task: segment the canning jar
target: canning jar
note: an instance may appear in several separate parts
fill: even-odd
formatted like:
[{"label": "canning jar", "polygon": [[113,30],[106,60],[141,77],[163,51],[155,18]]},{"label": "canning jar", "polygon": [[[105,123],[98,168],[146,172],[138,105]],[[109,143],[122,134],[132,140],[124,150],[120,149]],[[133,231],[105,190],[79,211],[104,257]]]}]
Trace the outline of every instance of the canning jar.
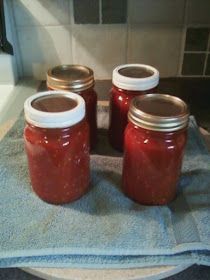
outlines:
[{"label": "canning jar", "polygon": [[142,204],[149,205],[160,205],[167,204],[175,198],[178,180],[180,175],[182,162],[187,136],[187,130],[189,114],[186,104],[180,99],[174,96],[159,94],[150,94],[137,97],[132,100],[128,115],[129,122],[126,128],[125,133],[122,186],[124,193],[132,199]]},{"label": "canning jar", "polygon": [[85,103],[82,97],[73,93],[57,91],[38,93],[28,98],[25,102],[24,107],[26,123],[24,131],[24,136],[25,148],[28,160],[29,171],[32,187],[35,193],[43,200],[49,203],[56,204],[61,204],[70,202],[79,198],[88,191],[90,179],[89,154],[89,127],[85,118]]},{"label": "canning jar", "polygon": [[94,89],[94,75],[93,70],[85,66],[79,65],[61,65],[52,68],[48,70],[47,75],[47,87],[52,90],[63,90],[73,92],[83,97],[85,101],[86,107],[86,116],[88,123],[90,127],[90,140],[91,150],[96,145],[97,139],[97,123],[96,119],[97,95]]},{"label": "canning jar", "polygon": [[140,64],[127,64],[116,67],[113,71],[112,82],[112,88],[110,94],[110,115],[109,136],[109,140],[111,145],[116,149],[123,152],[123,147],[124,131],[128,121],[127,118],[130,102],[132,98],[136,96],[155,92],[157,86],[159,82],[159,72],[155,68],[148,65]]}]

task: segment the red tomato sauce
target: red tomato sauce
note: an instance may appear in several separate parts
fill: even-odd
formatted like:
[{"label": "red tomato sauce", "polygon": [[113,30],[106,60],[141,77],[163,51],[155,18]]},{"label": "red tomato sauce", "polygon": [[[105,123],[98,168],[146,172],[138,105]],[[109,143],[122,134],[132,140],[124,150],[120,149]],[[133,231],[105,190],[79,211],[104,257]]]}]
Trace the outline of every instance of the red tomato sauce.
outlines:
[{"label": "red tomato sauce", "polygon": [[97,112],[97,95],[93,88],[89,88],[89,89],[78,92],[76,93],[79,94],[84,98],[86,107],[86,118],[89,125],[90,131],[90,146],[92,150],[95,146],[97,142],[97,122],[96,118]]},{"label": "red tomato sauce", "polygon": [[167,204],[175,198],[177,188],[177,184],[181,170],[182,159],[187,138],[187,132],[186,128],[179,131],[171,132],[161,132],[149,130],[136,126],[129,122],[129,123],[125,131],[125,148],[123,170],[122,186],[124,193],[134,200],[142,204],[149,205],[160,205]]},{"label": "red tomato sauce", "polygon": [[[24,131],[25,149],[27,153],[30,177],[33,190],[41,199],[49,203],[56,204],[61,204],[70,202],[79,198],[88,191],[90,179],[90,170],[89,163],[90,159],[89,154],[89,127],[84,117],[81,121],[69,127],[63,128],[43,128],[35,126],[27,122]],[[46,96],[36,99],[31,103],[33,108],[43,112],[61,112],[75,108],[78,103],[72,99],[55,95],[53,96]]]},{"label": "red tomato sauce", "polygon": [[73,109],[74,108],[77,106],[77,102],[75,100],[61,96],[55,95],[57,96],[46,96],[41,98],[35,99],[32,103],[32,107],[40,111],[45,112],[62,112]]},{"label": "red tomato sauce", "polygon": [[128,120],[127,116],[131,100],[136,96],[154,92],[155,88],[149,90],[143,91],[131,91],[118,88],[117,87],[113,85],[113,86],[110,93],[111,94],[110,101],[110,115],[109,136],[109,140],[112,146],[116,149],[123,152],[124,133]]},{"label": "red tomato sauce", "polygon": [[45,201],[55,204],[66,203],[77,199],[85,193],[87,192],[90,180],[89,162],[88,127],[87,122],[83,121],[69,128],[57,129],[50,129],[38,128],[27,124],[24,132],[25,144],[25,148],[28,156],[29,170],[33,189],[38,196]]},{"label": "red tomato sauce", "polygon": [[[86,107],[86,119],[89,125],[90,133],[90,147],[92,150],[95,146],[97,142],[97,121],[96,117],[97,113],[97,94],[94,89],[95,88],[91,88],[78,92],[75,93],[78,94],[84,98]],[[50,90],[54,90],[49,87],[48,88]]]}]

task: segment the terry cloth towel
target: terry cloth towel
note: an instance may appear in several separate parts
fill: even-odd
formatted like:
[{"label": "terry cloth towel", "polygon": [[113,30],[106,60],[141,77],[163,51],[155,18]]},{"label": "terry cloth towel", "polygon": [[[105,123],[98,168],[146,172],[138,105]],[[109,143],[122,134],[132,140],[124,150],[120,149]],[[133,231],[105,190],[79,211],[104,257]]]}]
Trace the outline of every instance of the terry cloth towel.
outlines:
[{"label": "terry cloth towel", "polygon": [[[115,156],[92,154],[91,159],[91,173],[92,179],[90,192],[79,200],[73,203],[61,206],[50,205],[40,200],[31,189],[26,158],[24,151],[22,135],[24,123],[23,115],[19,119],[0,144],[0,267],[25,267],[29,266],[48,267],[125,268],[160,265],[197,264],[210,265],[210,157],[197,128],[194,118],[190,119],[188,140],[177,197],[169,206],[153,207],[139,205],[123,195],[120,189],[122,156]],[[104,139],[104,133],[100,139]]]}]

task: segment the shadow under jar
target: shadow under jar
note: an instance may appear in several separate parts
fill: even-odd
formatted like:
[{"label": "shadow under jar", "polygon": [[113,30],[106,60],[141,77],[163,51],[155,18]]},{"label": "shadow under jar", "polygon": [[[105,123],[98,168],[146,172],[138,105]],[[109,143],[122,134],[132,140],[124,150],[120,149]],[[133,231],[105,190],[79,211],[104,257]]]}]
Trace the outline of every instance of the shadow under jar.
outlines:
[{"label": "shadow under jar", "polygon": [[181,170],[182,161],[187,138],[187,130],[189,115],[187,105],[179,98],[172,96],[160,94],[150,94],[139,97],[137,97],[132,100],[128,115],[129,122],[126,128],[125,133],[123,169],[122,188],[125,194],[136,202],[146,205],[163,205],[168,203],[174,199],[176,195],[177,185]]},{"label": "shadow under jar", "polygon": [[35,193],[43,200],[49,203],[56,204],[62,204],[71,202],[79,198],[89,190],[90,175],[89,136],[89,127],[85,118],[85,103],[82,97],[73,93],[57,92],[52,91],[36,94],[26,100],[24,106],[26,125],[24,131],[25,150],[27,155],[28,161],[29,171],[32,187]]},{"label": "shadow under jar", "polygon": [[85,66],[79,65],[60,65],[55,67],[48,70],[47,75],[47,87],[51,90],[61,90],[73,92],[83,97],[85,101],[86,109],[86,116],[90,129],[90,144],[92,150],[95,146],[97,141],[97,120],[96,116],[97,102],[97,95],[94,89],[94,75],[93,70]]},{"label": "shadow under jar", "polygon": [[110,113],[109,136],[109,141],[112,146],[119,151],[123,151],[124,131],[128,122],[127,116],[129,108],[130,103],[133,98],[137,96],[150,93],[154,93],[159,82],[159,72],[155,68],[148,65],[140,64],[125,64],[117,67],[113,70],[112,83],[112,88],[110,92]]}]

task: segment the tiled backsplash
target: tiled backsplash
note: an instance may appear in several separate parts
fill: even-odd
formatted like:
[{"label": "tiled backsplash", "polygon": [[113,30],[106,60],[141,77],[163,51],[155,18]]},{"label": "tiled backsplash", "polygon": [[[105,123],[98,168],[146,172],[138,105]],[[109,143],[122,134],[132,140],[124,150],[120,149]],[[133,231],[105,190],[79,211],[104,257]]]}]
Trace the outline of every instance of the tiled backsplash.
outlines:
[{"label": "tiled backsplash", "polygon": [[101,0],[5,0],[11,2],[15,20],[15,28],[19,42],[14,47],[16,56],[20,58],[19,71],[24,76],[32,76],[39,79],[44,79],[46,70],[55,65],[65,63],[77,63],[86,65],[94,69],[96,78],[103,79],[111,78],[112,70],[116,65],[127,63],[144,63],[152,65],[159,69],[162,77],[187,76],[210,76],[209,36],[210,18],[210,0]]},{"label": "tiled backsplash", "polygon": [[75,1],[73,6],[74,8],[74,22],[77,24],[86,24],[90,23],[92,24],[96,24],[100,22],[99,7],[99,1],[97,0],[91,0],[89,1],[83,0],[79,1]]},{"label": "tiled backsplash", "polygon": [[208,69],[210,69],[210,66],[208,60],[209,47],[209,43],[210,29],[208,28],[199,27],[197,28],[188,28],[186,34],[185,46],[184,51],[184,57],[182,71],[182,75],[196,75],[200,76],[205,75],[209,75],[208,73]]}]

